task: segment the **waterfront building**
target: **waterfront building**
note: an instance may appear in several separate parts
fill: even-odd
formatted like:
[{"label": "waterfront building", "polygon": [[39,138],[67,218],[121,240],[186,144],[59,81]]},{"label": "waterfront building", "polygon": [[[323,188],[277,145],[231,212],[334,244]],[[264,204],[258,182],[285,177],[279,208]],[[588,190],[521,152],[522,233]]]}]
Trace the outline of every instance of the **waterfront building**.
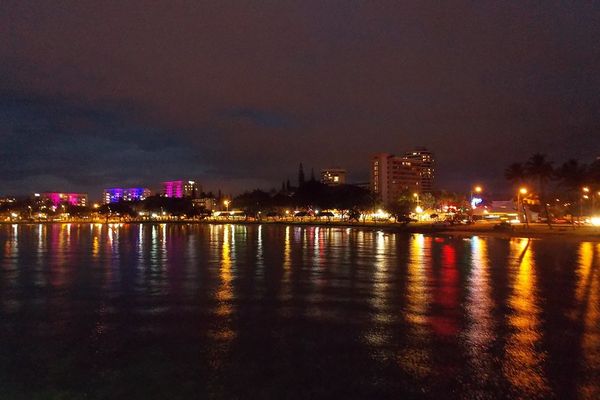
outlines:
[{"label": "waterfront building", "polygon": [[409,161],[410,161],[413,166],[417,167],[420,177],[420,190],[424,193],[430,193],[433,191],[433,187],[435,174],[435,158],[433,153],[424,147],[417,147],[412,151],[404,154],[404,158]]},{"label": "waterfront building", "polygon": [[162,183],[163,187],[163,194],[165,197],[178,198],[182,198],[186,197],[193,198],[197,198],[201,192],[198,185],[195,181],[187,180],[188,181],[180,180],[175,181],[167,181]]},{"label": "waterfront building", "polygon": [[140,201],[145,199],[151,195],[151,191],[146,188],[109,188],[104,190],[103,196],[103,200],[105,204],[115,203],[121,201]]},{"label": "waterfront building", "polygon": [[85,207],[88,203],[88,195],[85,193],[73,193],[51,192],[43,192],[40,197],[43,201],[48,200],[56,207],[60,205],[67,204],[75,206],[80,206]]},{"label": "waterfront building", "polygon": [[346,183],[346,179],[347,171],[341,168],[327,168],[321,170],[321,183],[332,186],[344,184]]},{"label": "waterfront building", "polygon": [[371,190],[385,205],[389,205],[396,201],[402,196],[408,193],[420,193],[421,178],[419,168],[410,161],[404,157],[386,153],[378,153],[371,158]]}]

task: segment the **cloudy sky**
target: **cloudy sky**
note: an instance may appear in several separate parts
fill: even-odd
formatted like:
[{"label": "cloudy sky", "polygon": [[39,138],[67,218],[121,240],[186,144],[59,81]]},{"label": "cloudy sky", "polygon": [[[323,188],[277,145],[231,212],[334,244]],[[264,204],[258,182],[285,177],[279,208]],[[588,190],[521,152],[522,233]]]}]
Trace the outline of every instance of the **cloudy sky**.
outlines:
[{"label": "cloudy sky", "polygon": [[536,151],[545,152],[558,162],[574,156],[590,162],[600,155],[600,4],[592,2],[510,1],[282,1],[42,1],[0,1],[0,193],[20,193],[44,190],[88,191],[97,197],[104,186],[143,185],[155,188],[160,180],[190,177],[200,180],[207,189],[233,191],[256,187],[278,187],[285,178],[295,179],[299,161],[307,167],[346,166],[353,181],[367,181],[370,154],[381,151],[399,153],[421,144],[438,154],[438,186],[465,190],[475,181],[501,186],[503,167]]}]

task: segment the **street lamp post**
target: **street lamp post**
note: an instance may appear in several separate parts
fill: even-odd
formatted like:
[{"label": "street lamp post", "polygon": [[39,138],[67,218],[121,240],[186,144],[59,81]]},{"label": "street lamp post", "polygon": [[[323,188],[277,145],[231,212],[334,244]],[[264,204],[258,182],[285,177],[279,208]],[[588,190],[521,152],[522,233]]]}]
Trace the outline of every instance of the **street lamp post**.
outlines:
[{"label": "street lamp post", "polygon": [[578,225],[582,226],[581,225],[581,218],[583,214],[583,200],[588,198],[587,192],[588,194],[590,191],[589,187],[583,187],[582,190],[583,194],[581,195],[579,200],[580,206],[580,208],[578,218]]},{"label": "street lamp post", "polygon": [[474,186],[476,187],[471,187],[469,199],[469,212],[471,221],[473,221],[474,207],[473,198],[474,200],[474,193],[479,194],[481,194],[483,190],[482,186],[478,185]]},{"label": "street lamp post", "polygon": [[421,212],[417,211],[421,209],[420,205],[420,201],[419,194],[420,193],[417,192],[413,193],[413,196],[416,200],[416,204],[415,211],[417,214],[417,219],[421,218],[420,217],[420,213]]},{"label": "street lamp post", "polygon": [[483,189],[480,185],[478,185],[476,186],[471,188],[470,193],[469,199],[469,203],[471,203],[473,199],[474,195],[474,193],[478,194],[482,193]]},{"label": "street lamp post", "polygon": [[230,201],[228,200],[224,200],[224,202],[223,202],[226,207],[226,211],[228,212],[229,211],[229,207]]},{"label": "street lamp post", "polygon": [[[518,190],[517,195],[517,211],[518,215],[521,215],[521,195],[523,195],[523,196],[527,194],[527,189],[523,187]],[[525,221],[527,227],[529,227],[528,220],[525,210],[524,206],[524,204],[522,208],[523,212],[523,218]]]}]

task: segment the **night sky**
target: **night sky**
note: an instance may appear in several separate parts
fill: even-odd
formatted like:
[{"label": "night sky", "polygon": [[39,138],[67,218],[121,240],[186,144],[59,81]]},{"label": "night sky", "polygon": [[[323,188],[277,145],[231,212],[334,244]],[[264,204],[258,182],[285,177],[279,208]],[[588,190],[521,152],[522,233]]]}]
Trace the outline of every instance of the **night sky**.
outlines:
[{"label": "night sky", "polygon": [[398,153],[423,144],[438,154],[438,186],[463,191],[474,181],[500,186],[506,185],[501,175],[506,165],[541,150],[558,162],[574,156],[590,163],[600,152],[600,4],[592,2],[514,1],[431,2],[427,1],[208,1],[124,2],[3,0],[0,4],[0,194],[47,190],[86,191],[98,198],[103,187],[141,185],[155,188],[162,179],[197,178],[206,189],[233,191],[257,187],[278,187],[288,176],[294,183],[300,161],[307,170],[339,165],[348,169],[352,181],[367,181],[370,155],[379,151]]}]

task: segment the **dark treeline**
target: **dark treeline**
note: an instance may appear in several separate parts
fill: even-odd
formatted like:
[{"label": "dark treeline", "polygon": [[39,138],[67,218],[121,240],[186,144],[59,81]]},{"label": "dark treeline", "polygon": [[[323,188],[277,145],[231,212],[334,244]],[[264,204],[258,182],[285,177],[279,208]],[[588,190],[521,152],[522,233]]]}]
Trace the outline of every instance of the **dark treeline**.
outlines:
[{"label": "dark treeline", "polygon": [[284,190],[277,192],[268,192],[258,189],[241,194],[233,199],[232,204],[234,208],[242,210],[247,214],[253,216],[259,212],[267,212],[279,214],[285,209],[293,210],[298,208],[315,210],[332,209],[349,210],[353,209],[362,210],[371,209],[374,205],[374,199],[369,190],[351,185],[345,185],[329,186],[311,179],[292,191]]},{"label": "dark treeline", "polygon": [[191,218],[205,215],[209,212],[200,207],[195,207],[191,198],[171,198],[158,195],[148,197],[143,201],[127,202],[124,201],[120,202],[102,205],[98,210],[101,215],[108,215],[117,214],[123,216],[137,217],[140,212],[160,215],[164,213],[169,215],[181,217],[187,217]]}]

